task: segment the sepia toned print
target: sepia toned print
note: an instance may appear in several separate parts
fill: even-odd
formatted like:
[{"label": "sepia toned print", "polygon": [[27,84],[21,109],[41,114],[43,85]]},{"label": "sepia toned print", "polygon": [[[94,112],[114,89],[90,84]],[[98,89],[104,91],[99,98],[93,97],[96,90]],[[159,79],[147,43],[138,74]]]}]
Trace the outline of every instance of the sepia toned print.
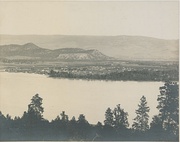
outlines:
[{"label": "sepia toned print", "polygon": [[179,37],[178,33],[179,17],[179,12],[178,1],[105,1],[102,0],[98,1],[40,1],[16,1],[0,1],[0,141],[110,141],[179,141]]}]

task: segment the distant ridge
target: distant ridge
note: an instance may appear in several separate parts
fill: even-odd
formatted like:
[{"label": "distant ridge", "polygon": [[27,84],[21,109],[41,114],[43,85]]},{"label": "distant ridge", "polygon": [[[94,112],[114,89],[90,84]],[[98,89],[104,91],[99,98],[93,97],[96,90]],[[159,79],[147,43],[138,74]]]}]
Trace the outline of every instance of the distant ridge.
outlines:
[{"label": "distant ridge", "polygon": [[32,43],[27,43],[23,45],[14,44],[6,45],[0,45],[0,48],[1,58],[20,59],[31,59],[29,58],[36,59],[44,59],[63,60],[84,60],[89,61],[89,60],[93,61],[100,60],[109,60],[114,59],[103,54],[97,50],[86,50],[78,48],[65,48],[52,50],[48,49],[43,49]]},{"label": "distant ridge", "polygon": [[124,36],[126,35],[120,36],[84,36],[62,35],[0,35],[0,45],[11,44],[25,44],[29,42],[31,42],[41,47],[48,49],[71,48],[78,48],[87,50],[94,49],[95,49],[108,56],[117,58],[121,59],[136,60],[150,60],[155,61],[153,60],[164,61],[178,61],[178,51],[179,45],[178,40],[171,40],[159,39],[150,37],[136,36]]}]

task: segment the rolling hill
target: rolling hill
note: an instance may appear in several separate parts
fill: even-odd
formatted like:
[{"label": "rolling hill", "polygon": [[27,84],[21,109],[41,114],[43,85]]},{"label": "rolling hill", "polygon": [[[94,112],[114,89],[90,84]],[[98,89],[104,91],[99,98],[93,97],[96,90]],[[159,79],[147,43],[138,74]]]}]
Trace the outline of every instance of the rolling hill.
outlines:
[{"label": "rolling hill", "polygon": [[1,58],[14,59],[44,59],[63,60],[89,60],[93,61],[100,60],[109,60],[114,59],[103,54],[97,50],[86,50],[78,48],[67,48],[51,50],[49,49],[45,49],[41,48],[36,45],[32,43],[26,43],[28,44],[21,45],[15,44],[5,45],[1,45],[0,48]]},{"label": "rolling hill", "polygon": [[[136,36],[83,36],[63,35],[0,35],[0,45],[11,44],[25,44],[29,42],[31,42],[41,47],[48,49],[52,49],[67,48],[76,49],[78,48],[86,50],[94,49],[100,51],[101,53],[111,57],[120,58],[118,59],[139,60],[150,60],[155,61],[153,60],[162,61],[177,61],[178,59],[178,50],[179,45],[178,40],[167,40],[154,38],[150,37]],[[82,55],[82,58],[86,58],[86,55]],[[78,55],[76,54],[77,55],[73,55],[73,58]],[[59,56],[59,58],[64,58],[61,56]]]}]

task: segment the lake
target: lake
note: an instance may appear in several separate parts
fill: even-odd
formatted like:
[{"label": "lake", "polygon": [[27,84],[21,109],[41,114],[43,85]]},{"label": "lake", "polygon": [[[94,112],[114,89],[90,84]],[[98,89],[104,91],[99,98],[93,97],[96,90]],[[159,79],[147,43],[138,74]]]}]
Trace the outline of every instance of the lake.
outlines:
[{"label": "lake", "polygon": [[21,73],[14,73],[0,72],[0,109],[4,115],[9,114],[13,117],[16,116],[22,116],[24,111],[27,111],[28,105],[31,101],[32,96],[38,93],[43,99],[44,115],[43,113],[44,118],[50,120],[55,119],[63,110],[68,115],[70,120],[74,116],[78,118],[79,114],[84,114],[89,123],[95,124],[99,121],[103,123],[104,119],[105,119],[104,115],[107,108],[110,107],[112,110],[117,104],[121,104],[121,107],[129,114],[128,119],[131,126],[134,116],[136,116],[135,111],[138,107],[138,104],[143,94],[146,97],[150,110],[149,114],[150,118],[150,122],[153,115],[158,114],[156,107],[158,103],[157,101],[157,97],[159,94],[159,87],[163,86],[164,82],[147,82],[125,81],[92,81],[80,80],[58,79],[50,78],[44,75]]}]

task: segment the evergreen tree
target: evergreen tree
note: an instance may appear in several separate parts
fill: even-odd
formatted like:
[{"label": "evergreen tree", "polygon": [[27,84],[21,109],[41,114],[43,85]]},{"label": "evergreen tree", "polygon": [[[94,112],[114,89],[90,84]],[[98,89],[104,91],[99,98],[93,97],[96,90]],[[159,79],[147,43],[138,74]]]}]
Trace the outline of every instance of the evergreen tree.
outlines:
[{"label": "evergreen tree", "polygon": [[164,138],[167,136],[162,126],[162,120],[160,116],[159,115],[155,115],[152,119],[152,122],[150,124],[150,129],[149,133],[152,137],[153,139],[153,137],[158,140],[167,140],[167,138]]},{"label": "evergreen tree", "polygon": [[74,140],[78,139],[77,134],[78,136],[77,129],[77,123],[75,117],[73,116],[71,120],[69,122],[67,127],[69,135],[70,135],[70,139],[73,140]]},{"label": "evergreen tree", "polygon": [[148,113],[150,109],[149,108],[147,105],[146,97],[142,96],[142,98],[140,100],[140,104],[137,106],[139,107],[136,111],[137,116],[134,118],[134,122],[132,126],[132,128],[138,131],[143,132],[147,131],[149,128],[148,122],[149,118],[149,117]]},{"label": "evergreen tree", "polygon": [[88,123],[88,122],[83,114],[80,114],[78,118],[78,121],[77,121],[79,124],[84,123]]},{"label": "evergreen tree", "polygon": [[49,122],[44,119],[43,118],[44,107],[43,109],[42,105],[42,98],[37,94],[32,97],[31,102],[28,106],[28,110],[27,112],[25,111],[21,119],[21,126],[20,126],[22,130],[21,133],[24,137],[31,140],[40,139],[41,139],[43,135],[48,129],[46,129]]},{"label": "evergreen tree", "polygon": [[173,134],[178,135],[179,131],[179,87],[177,83],[178,82],[167,82],[163,85],[165,86],[160,87],[160,94],[157,99],[159,103],[157,107],[159,110],[159,115],[161,119],[161,124],[164,130],[168,131]]},{"label": "evergreen tree", "polygon": [[90,126],[88,122],[83,114],[80,114],[77,121],[77,134],[78,140],[83,140],[87,139],[90,128]]},{"label": "evergreen tree", "polygon": [[162,125],[162,119],[157,115],[155,115],[152,119],[152,121],[150,125],[150,128],[154,131],[158,132],[162,132],[163,129],[161,123]]},{"label": "evergreen tree", "polygon": [[1,125],[0,126],[4,124],[2,123],[6,121],[6,117],[3,115],[1,111],[0,112],[0,123]]},{"label": "evergreen tree", "polygon": [[113,126],[113,113],[111,109],[109,108],[108,108],[105,113],[105,117],[104,124],[109,126]]},{"label": "evergreen tree", "polygon": [[44,111],[44,108],[42,106],[42,100],[43,100],[40,96],[39,98],[39,94],[36,94],[36,95],[32,97],[31,102],[28,106],[28,113],[29,115],[33,115],[39,119],[42,119],[44,117],[42,115]]},{"label": "evergreen tree", "polygon": [[61,115],[60,113],[62,122],[68,122],[68,115],[65,114],[65,111],[62,111]]},{"label": "evergreen tree", "polygon": [[125,110],[120,108],[120,104],[119,103],[116,107],[116,109],[115,107],[113,112],[114,116],[114,124],[115,128],[119,129],[122,128],[127,128],[129,125],[127,115],[128,117],[128,113],[123,111]]},{"label": "evergreen tree", "polygon": [[70,121],[75,122],[76,122],[76,119],[74,115]]}]

